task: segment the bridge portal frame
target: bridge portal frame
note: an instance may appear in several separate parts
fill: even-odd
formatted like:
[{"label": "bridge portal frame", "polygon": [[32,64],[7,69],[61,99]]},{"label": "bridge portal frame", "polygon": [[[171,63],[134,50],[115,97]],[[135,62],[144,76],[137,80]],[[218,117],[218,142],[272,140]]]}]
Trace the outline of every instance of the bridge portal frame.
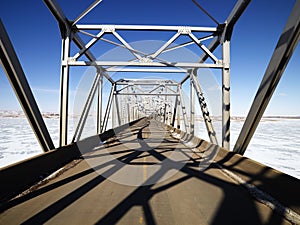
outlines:
[{"label": "bridge portal frame", "polygon": [[[67,145],[68,119],[69,80],[70,66],[92,66],[96,68],[96,77],[92,85],[72,141],[79,140],[83,127],[93,99],[98,89],[98,99],[97,132],[103,132],[106,128],[109,114],[113,99],[118,112],[118,95],[131,95],[131,92],[123,93],[116,92],[116,82],[109,76],[108,72],[128,72],[139,71],[173,73],[185,73],[186,75],[178,84],[179,96],[176,97],[176,107],[181,106],[186,131],[194,133],[194,101],[190,103],[191,108],[190,121],[190,127],[188,123],[184,100],[182,94],[182,86],[185,81],[190,79],[191,99],[193,100],[196,91],[209,136],[212,143],[218,144],[205,99],[201,90],[199,82],[195,75],[199,68],[203,68],[222,69],[222,147],[230,149],[230,41],[233,28],[236,22],[246,8],[250,1],[238,1],[227,19],[223,24],[219,24],[215,27],[164,26],[148,25],[93,25],[79,24],[80,20],[102,1],[98,0],[94,2],[73,21],[68,20],[55,0],[45,0],[44,1],[58,22],[61,31],[62,41],[61,74],[60,127],[60,146]],[[140,51],[134,48],[121,36],[120,31],[138,31],[173,32],[173,35],[158,49],[154,52],[149,54]],[[129,61],[98,61],[91,51],[91,47],[100,40],[126,49],[131,53],[134,58]],[[203,51],[203,55],[199,58],[198,62],[170,62],[160,59],[159,56],[164,52],[184,47],[195,43]],[[115,90],[111,92],[103,120],[102,119],[102,86],[98,83],[103,81],[103,76],[111,83]],[[191,40],[187,42],[175,46],[171,46],[177,38],[182,35],[188,36]],[[79,50],[72,56],[70,56],[70,44],[73,41]],[[213,52],[220,45],[222,45],[222,56],[220,60]],[[92,37],[89,41],[85,44],[78,34],[79,33]],[[112,41],[102,37],[106,34],[112,34],[119,42]],[[210,39],[212,40],[207,47],[202,42]],[[195,34],[200,32],[207,34],[199,38]],[[98,30],[97,35],[87,32],[90,30]],[[89,60],[79,60],[83,55]],[[178,95],[175,93],[168,93],[166,97],[173,95]],[[117,116],[119,122],[121,121],[119,112]],[[147,95],[155,95],[152,92]],[[206,62],[209,58],[210,63]],[[140,93],[135,96],[143,94]]]}]

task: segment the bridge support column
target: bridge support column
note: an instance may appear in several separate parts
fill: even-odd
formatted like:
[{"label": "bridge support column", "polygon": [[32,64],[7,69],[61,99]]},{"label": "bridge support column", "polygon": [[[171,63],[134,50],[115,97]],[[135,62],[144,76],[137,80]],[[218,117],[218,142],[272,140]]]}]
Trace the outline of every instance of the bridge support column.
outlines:
[{"label": "bridge support column", "polygon": [[223,59],[222,80],[222,147],[223,147],[229,150],[230,148],[230,42],[229,40],[225,40],[222,45],[223,55]]},{"label": "bridge support column", "polygon": [[[180,103],[181,105],[180,100],[178,100],[177,109],[177,129],[180,129],[181,125],[180,110]],[[178,99],[180,97],[177,96],[176,98]]]},{"label": "bridge support column", "polygon": [[181,106],[183,117],[185,129],[185,131],[189,133],[189,130],[187,117],[186,108],[184,102],[184,98],[182,90],[182,86],[180,85],[179,84],[179,88],[180,98]]},{"label": "bridge support column", "polygon": [[195,90],[192,79],[191,78],[190,76],[190,134],[194,135],[195,116],[195,100],[194,96],[195,94]]},{"label": "bridge support column", "polygon": [[70,34],[67,34],[62,40],[61,66],[60,85],[60,117],[59,146],[63,146],[67,144],[68,128],[68,108],[69,88],[69,67],[67,64],[65,65],[62,63],[68,60],[70,52],[70,38],[71,40]]},{"label": "bridge support column", "polygon": [[172,120],[170,125],[173,127],[174,127],[175,123],[176,114],[177,114],[178,97],[176,95],[175,100],[175,102],[173,111]]},{"label": "bridge support column", "polygon": [[115,111],[117,119],[117,126],[120,126],[121,124],[121,119],[118,100],[118,95],[116,93],[116,89],[115,91],[114,97],[115,103]]},{"label": "bridge support column", "polygon": [[103,94],[102,96],[103,90],[102,91],[103,83],[103,75],[102,77],[101,75],[100,80],[98,84],[98,99],[97,116],[97,134],[100,134],[102,129],[102,98]]},{"label": "bridge support column", "polygon": [[111,88],[111,90],[110,95],[108,100],[106,109],[104,117],[103,122],[101,133],[105,131],[106,130],[109,117],[111,107],[113,100],[113,96],[115,88],[115,84],[113,84]]}]

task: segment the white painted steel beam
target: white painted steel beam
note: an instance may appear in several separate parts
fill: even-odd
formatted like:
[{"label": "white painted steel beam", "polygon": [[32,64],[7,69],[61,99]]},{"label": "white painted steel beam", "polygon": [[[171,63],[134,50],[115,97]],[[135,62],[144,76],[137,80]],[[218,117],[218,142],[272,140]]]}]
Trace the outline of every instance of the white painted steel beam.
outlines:
[{"label": "white painted steel beam", "polygon": [[84,46],[85,47],[81,49],[80,52],[79,52],[72,57],[72,59],[75,59],[76,60],[92,47],[102,36],[105,33],[102,29],[97,35]]},{"label": "white painted steel beam", "polygon": [[115,84],[112,84],[112,85],[109,97],[106,108],[104,116],[102,128],[101,133],[105,131],[107,127],[109,116],[111,108],[111,107],[113,100],[113,96],[115,89]]},{"label": "white painted steel beam", "polygon": [[176,40],[180,35],[180,33],[178,32],[170,38],[164,45],[153,54],[150,55],[150,58],[154,59],[165,50],[166,50],[166,48]]},{"label": "white painted steel beam", "polygon": [[[62,10],[58,4],[56,0],[44,0],[44,2],[58,22],[61,30],[62,39],[63,38],[67,35],[66,34],[67,30],[72,30],[71,22],[67,19]],[[85,44],[77,33],[72,33],[72,37],[74,42],[78,47],[81,50],[85,48]],[[103,70],[103,68],[98,67],[95,69],[99,70],[100,69],[104,77],[112,83],[114,83],[114,82],[110,76]],[[83,54],[85,54],[87,58],[91,61],[95,61],[96,57],[88,50]]]},{"label": "white painted steel beam", "polygon": [[94,8],[101,2],[103,1],[101,0],[97,0],[94,2],[85,10],[73,21],[72,26],[79,22],[84,16],[85,16]]},{"label": "white painted steel beam", "polygon": [[112,32],[115,37],[123,44],[126,48],[127,49],[138,59],[139,59],[143,58],[138,54],[136,52],[134,48],[127,42],[115,31]]},{"label": "white painted steel beam", "polygon": [[101,133],[102,125],[102,112],[103,96],[103,78],[101,75],[100,80],[98,84],[98,93],[97,110],[97,134],[100,134]]},{"label": "white painted steel beam", "polygon": [[195,43],[203,50],[206,54],[207,55],[216,63],[218,62],[218,60],[208,48],[203,44],[198,39],[193,33],[190,33],[188,34]]},{"label": "white painted steel beam", "polygon": [[[68,129],[68,115],[69,95],[69,66],[67,65],[61,65],[60,80],[60,122],[59,133],[60,131],[59,140],[59,146],[62,146],[67,145]],[[70,37],[66,36],[66,37],[62,39],[62,48],[61,59],[62,61],[69,57],[70,49]]]},{"label": "white painted steel beam", "polygon": [[149,25],[111,25],[103,24],[99,25],[95,24],[77,24],[76,27],[80,30],[98,30],[105,29],[109,27],[111,27],[116,30],[147,30],[152,31],[150,30],[167,31],[177,31],[185,29],[196,32],[216,32],[218,28],[212,27],[204,27],[184,26],[169,26]]},{"label": "white painted steel beam", "polygon": [[186,73],[187,71],[187,70],[179,68],[174,69],[172,68],[161,69],[159,68],[138,68],[120,67],[112,67],[105,70],[108,72],[134,72],[151,73]]},{"label": "white painted steel beam", "polygon": [[177,96],[180,94],[178,93],[147,93],[149,92],[145,93],[132,93],[120,92],[116,94],[121,95],[134,95],[139,96],[137,95],[150,96]]},{"label": "white painted steel beam", "polygon": [[135,62],[115,61],[92,61],[94,62],[88,61],[76,61],[70,60],[68,61],[64,61],[65,66],[66,65],[73,66],[131,66],[152,67],[170,67],[191,68],[222,68],[223,64],[219,63],[219,64],[199,63],[176,62],[171,62],[167,64],[160,62]]},{"label": "white painted steel beam", "polygon": [[[226,26],[223,32],[221,29],[222,33],[214,38],[211,42],[208,47],[208,50],[213,53],[216,48],[220,45],[220,43],[224,41],[225,36],[230,39],[231,33],[235,24],[247,7],[251,1],[252,0],[239,0],[235,5],[225,22]],[[201,63],[205,62],[209,56],[207,55],[209,54],[204,54],[199,58],[198,62]],[[186,75],[182,80],[180,83],[183,84],[189,77],[189,75]],[[221,41],[221,37],[223,37],[222,39]]]},{"label": "white painted steel beam", "polygon": [[[220,45],[219,38],[220,37],[215,37],[210,43],[207,49],[211,52],[212,52]],[[209,56],[205,53],[199,58],[198,62],[201,63],[205,62]],[[189,79],[190,75],[188,73],[179,83],[183,84],[185,81]]]},{"label": "white painted steel beam", "polygon": [[223,57],[224,67],[222,70],[222,147],[226,148],[226,149],[230,150],[230,98],[230,40],[226,40],[222,45],[222,51]]},{"label": "white painted steel beam", "polygon": [[163,83],[160,81],[157,82],[153,81],[146,82],[146,80],[141,80],[137,81],[130,81],[126,82],[118,81],[117,80],[116,85],[156,85],[163,84],[167,86],[176,86],[179,84],[175,83]]},{"label": "white painted steel beam", "polygon": [[190,134],[194,135],[195,127],[195,90],[192,79],[190,79],[190,122],[189,126],[190,124],[189,130],[190,128]]}]

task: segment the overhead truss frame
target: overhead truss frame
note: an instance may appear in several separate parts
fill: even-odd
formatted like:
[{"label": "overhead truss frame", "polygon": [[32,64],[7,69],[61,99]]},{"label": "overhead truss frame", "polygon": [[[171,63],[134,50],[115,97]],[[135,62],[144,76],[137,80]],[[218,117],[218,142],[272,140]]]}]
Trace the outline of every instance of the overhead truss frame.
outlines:
[{"label": "overhead truss frame", "polygon": [[[112,85],[110,97],[109,97],[103,119],[98,114],[97,130],[102,132],[106,129],[111,107],[115,107],[114,112],[120,113],[118,98],[122,96],[133,96],[136,98],[154,96],[162,97],[166,100],[172,96],[175,97],[175,102],[170,104],[165,104],[164,109],[165,113],[167,105],[170,111],[176,112],[179,116],[179,107],[181,109],[186,131],[194,132],[194,114],[189,115],[192,123],[189,127],[183,94],[182,86],[186,80],[190,79],[191,99],[194,101],[195,92],[199,101],[203,115],[205,115],[205,121],[209,136],[212,142],[217,144],[217,142],[208,109],[204,98],[196,75],[199,68],[204,68],[219,69],[223,71],[222,76],[222,91],[223,119],[222,146],[229,149],[230,145],[230,41],[231,35],[234,25],[251,0],[242,1],[238,1],[228,18],[223,24],[219,24],[215,27],[179,26],[135,25],[87,24],[79,24],[79,21],[97,5],[102,1],[98,0],[94,2],[73,21],[68,20],[58,5],[54,0],[44,0],[44,1],[58,22],[60,27],[62,39],[61,78],[60,144],[61,145],[67,144],[68,118],[68,92],[70,67],[77,66],[91,66],[96,68],[95,79],[89,94],[73,139],[73,141],[78,140],[91,104],[89,103],[98,90],[98,103],[102,104],[102,86],[99,82],[103,82],[103,78],[107,79]],[[140,86],[139,81],[130,81],[131,85],[126,85],[119,81],[114,81],[109,74],[111,72],[126,73],[137,72],[160,73],[167,73],[171,76],[182,73],[185,76],[182,81],[172,85],[177,87],[176,91],[167,84],[163,84],[163,86],[155,85],[153,91],[142,92],[141,90],[137,91]],[[167,32],[171,33],[170,37],[156,50],[150,53],[145,53],[135,48],[127,41],[123,31],[134,32],[146,31],[155,32]],[[92,48],[99,40],[128,50],[132,55],[132,59],[128,61],[112,61],[97,60],[92,52]],[[159,58],[163,53],[182,48],[192,44],[197,46],[202,50],[203,55],[199,57],[198,62],[172,62]],[[70,53],[70,43],[73,41],[79,50],[71,56]],[[181,36],[187,36],[190,40],[184,43],[178,44],[174,42]],[[222,56],[217,57],[213,51],[220,45],[222,45]],[[86,43],[81,39],[79,34],[85,35],[90,38]],[[108,34],[112,35],[116,40],[116,42],[103,37]],[[155,89],[162,88],[166,89],[166,93],[157,93]],[[125,121],[117,114],[118,122]],[[211,40],[210,45],[203,44],[206,40]],[[194,102],[190,104],[193,113],[194,113]],[[100,108],[103,109],[102,105],[98,105],[98,113]],[[82,60],[84,55],[88,60]],[[134,105],[140,105],[136,101]],[[175,121],[175,118],[168,121]],[[132,116],[127,118],[137,118]],[[198,37],[199,33],[203,36]],[[118,89],[121,85],[122,89]]]}]

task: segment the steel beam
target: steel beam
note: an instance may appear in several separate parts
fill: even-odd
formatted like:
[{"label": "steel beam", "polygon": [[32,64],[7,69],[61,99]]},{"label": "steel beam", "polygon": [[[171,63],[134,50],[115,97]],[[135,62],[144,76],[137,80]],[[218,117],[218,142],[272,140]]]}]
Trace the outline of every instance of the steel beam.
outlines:
[{"label": "steel beam", "polygon": [[154,80],[140,79],[132,80],[128,79],[125,80],[121,79],[123,80],[116,81],[116,85],[158,85],[162,84],[168,86],[176,86],[177,88],[178,84],[177,83],[171,80]]},{"label": "steel beam", "polygon": [[116,109],[115,95],[114,93],[112,101],[112,117],[111,115],[112,123],[112,128],[115,128],[116,126],[116,111],[115,107]]},{"label": "steel beam", "polygon": [[178,32],[176,33],[174,34],[176,35],[174,35],[159,49],[153,54],[150,55],[150,58],[154,59],[155,58],[159,55],[171,44],[180,36],[180,33]]},{"label": "steel beam", "polygon": [[192,79],[190,79],[190,134],[194,135],[195,118],[195,97],[194,99],[195,94],[195,90]]},{"label": "steel beam", "polygon": [[263,78],[246,119],[240,134],[234,147],[233,151],[243,155],[246,150],[249,143],[262,117],[275,90],[286,67],[299,41],[300,35],[300,0],[296,1],[296,2],[283,31],[277,44]]},{"label": "steel beam", "polygon": [[125,84],[125,87],[123,87],[116,91],[118,92],[122,92],[123,90],[127,90],[127,94],[128,92],[128,87],[135,87],[135,85],[133,84]]},{"label": "steel beam", "polygon": [[84,16],[85,16],[94,8],[101,2],[103,1],[101,0],[97,0],[94,2],[85,10],[72,22],[72,26],[79,22]]},{"label": "steel beam", "polygon": [[165,85],[164,84],[160,84],[158,85],[148,92],[151,93],[155,91],[161,87],[165,88]]},{"label": "steel beam", "polygon": [[126,104],[127,108],[127,123],[131,122],[131,108],[129,103]]},{"label": "steel beam", "polygon": [[70,23],[64,14],[61,8],[58,4],[56,0],[44,0],[44,2],[53,15],[57,21],[58,22],[62,37],[63,38],[64,38],[67,28],[70,28]]},{"label": "steel beam", "polygon": [[164,107],[163,119],[163,123],[166,123],[166,115],[167,109],[167,105],[165,102]]},{"label": "steel beam", "polygon": [[196,36],[192,33],[189,33],[190,38],[204,51],[206,55],[208,55],[216,64],[219,60],[216,57],[205,45],[200,42],[202,41],[199,41],[197,37],[194,37]]},{"label": "steel beam", "polygon": [[145,30],[152,31],[150,30],[163,31],[185,31],[183,30],[198,32],[216,32],[218,28],[214,27],[204,27],[184,26],[170,26],[150,25],[117,25],[103,24],[99,25],[95,24],[77,24],[76,27],[80,30],[96,30],[107,29],[111,28],[113,30]]},{"label": "steel beam", "polygon": [[221,62],[220,64],[219,62],[215,64],[211,63],[197,63],[177,62],[166,62],[168,63],[160,62],[146,62],[136,61],[132,62],[122,61],[76,61],[70,60],[64,62],[65,65],[74,66],[124,66],[133,67],[131,66],[137,67],[135,66],[142,67],[170,67],[172,68],[176,67],[183,68],[220,68],[220,70],[223,66]]},{"label": "steel beam", "polygon": [[115,31],[112,32],[112,33],[123,45],[124,47],[125,45],[126,49],[130,51],[137,59],[141,59],[142,57],[138,54],[136,52],[134,48],[127,42]]},{"label": "steel beam", "polygon": [[120,92],[122,93],[118,93],[118,95],[133,95],[140,96],[138,95],[149,96],[177,96],[180,94],[178,93],[132,93]]},{"label": "steel beam", "polygon": [[175,121],[177,113],[178,101],[178,96],[177,98],[176,96],[175,101],[173,112],[171,123],[172,124],[170,124],[173,128],[175,124]]},{"label": "steel beam", "polygon": [[201,89],[198,79],[194,73],[197,71],[192,71],[190,74],[190,76],[192,80],[192,82],[197,93],[199,103],[202,113],[203,117],[206,127],[211,143],[219,145],[218,144],[218,143],[215,130],[214,129],[211,118],[210,117],[206,102]]},{"label": "steel beam", "polygon": [[252,1],[250,0],[239,0],[235,5],[231,12],[227,18],[225,22],[226,25],[222,35],[222,39],[219,41],[222,43],[226,40],[230,40],[233,29],[234,26],[249,4]]},{"label": "steel beam", "polygon": [[180,102],[179,97],[176,97],[177,100],[178,98],[177,112],[177,129],[180,129],[181,125],[180,110],[181,106],[180,108]]},{"label": "steel beam", "polygon": [[109,72],[135,72],[152,73],[185,73],[188,71],[184,69],[178,69],[180,68],[175,69],[171,68],[162,68],[164,69],[158,68],[139,68],[121,67],[113,67],[105,69],[107,70],[105,71]]},{"label": "steel beam", "polygon": [[[76,32],[73,36],[73,40],[76,45],[77,45],[80,50],[84,49],[85,46],[83,42],[77,33]],[[104,71],[106,70],[101,67],[97,66],[95,66],[98,71],[99,69],[102,74],[109,82],[114,83],[114,80]],[[96,61],[96,57],[88,50],[86,51],[84,52],[86,53],[84,53],[87,58],[92,62]]]},{"label": "steel beam", "polygon": [[181,106],[183,118],[184,123],[185,127],[185,131],[189,133],[189,130],[187,117],[186,106],[185,108],[184,98],[182,90],[182,86],[180,84],[179,86],[179,94]]},{"label": "steel beam", "polygon": [[167,68],[139,68],[121,67],[112,67],[105,70],[108,72],[134,72],[151,73],[181,73],[183,74],[187,72],[187,70],[186,69],[182,69],[178,68],[177,69]]},{"label": "steel beam", "polygon": [[[221,33],[212,40],[208,47],[208,49],[212,54],[216,48],[220,45],[220,43],[224,42],[224,39],[230,39],[231,34],[234,26],[251,1],[252,0],[239,0],[235,5],[225,22],[225,27],[223,31],[222,30],[222,26],[219,27]],[[201,63],[205,62],[209,56],[209,55],[205,53],[199,58],[198,62]],[[183,84],[189,77],[189,75],[186,75],[182,80],[180,83]]]},{"label": "steel beam", "polygon": [[98,84],[98,99],[97,106],[98,104],[97,111],[97,134],[100,134],[101,132],[102,126],[101,128],[102,124],[102,108],[103,100],[102,102],[103,92],[103,78],[104,77],[100,76],[100,80]]},{"label": "steel beam", "polygon": [[[216,48],[220,45],[219,37],[215,37],[210,43],[207,49],[211,52],[213,53]],[[205,54],[202,54],[198,61],[200,63],[201,63],[205,62],[208,58],[209,57],[208,54],[204,53]],[[182,84],[187,80],[189,79],[190,75],[188,74],[178,83]]]},{"label": "steel beam", "polygon": [[111,88],[111,90],[107,104],[107,105],[104,117],[103,122],[101,133],[105,131],[106,130],[109,117],[111,107],[113,100],[113,96],[115,89],[115,84],[113,84]]},{"label": "steel beam", "polygon": [[[59,146],[63,146],[67,144],[68,130],[68,113],[69,93],[69,66],[67,65],[61,65],[60,84],[60,127],[59,142]],[[62,48],[61,59],[62,61],[69,57],[70,49],[70,38],[71,37],[67,36],[62,40]]]},{"label": "steel beam", "polygon": [[105,32],[103,31],[100,32],[91,40],[77,53],[72,57],[72,59],[76,60],[88,51],[99,39],[103,36]]},{"label": "steel beam", "polygon": [[72,141],[72,142],[79,141],[87,119],[92,103],[96,92],[99,85],[99,83],[101,75],[100,73],[97,73],[91,87],[86,101],[81,114],[77,127],[76,127]]},{"label": "steel beam", "polygon": [[43,119],[40,111],[34,97],[25,75],[9,37],[1,20],[0,21],[0,49],[1,63],[4,70],[16,95],[31,126],[34,132],[41,147],[45,152],[51,150],[55,148],[49,133]]},{"label": "steel beam", "polygon": [[222,147],[223,147],[229,150],[230,148],[230,40],[225,40],[222,45],[223,61],[224,66],[222,70]]},{"label": "steel beam", "polygon": [[117,116],[118,126],[122,125],[121,124],[120,110],[119,110],[118,95],[116,94],[114,94],[115,101],[116,111]]},{"label": "steel beam", "polygon": [[[56,1],[57,0],[44,0],[44,2],[58,22],[60,29],[63,40],[64,39],[68,30],[74,30],[76,26],[77,25],[72,26],[71,23],[64,14],[62,10]],[[72,33],[72,37],[74,42],[78,47],[81,50],[85,48],[85,44],[84,43],[77,33]],[[88,50],[83,54],[91,61],[96,61],[96,57]],[[97,70],[101,70],[102,74],[112,83],[114,83],[113,79],[106,73],[104,69],[100,67],[96,67]]]},{"label": "steel beam", "polygon": [[[192,41],[187,42],[177,45],[167,48],[163,51],[163,53],[175,50],[181,48],[194,44],[195,44],[195,41],[192,40]],[[200,38],[197,39],[197,43],[199,40],[200,42],[208,40],[213,38],[215,36],[213,35],[208,35],[208,36]]]}]

